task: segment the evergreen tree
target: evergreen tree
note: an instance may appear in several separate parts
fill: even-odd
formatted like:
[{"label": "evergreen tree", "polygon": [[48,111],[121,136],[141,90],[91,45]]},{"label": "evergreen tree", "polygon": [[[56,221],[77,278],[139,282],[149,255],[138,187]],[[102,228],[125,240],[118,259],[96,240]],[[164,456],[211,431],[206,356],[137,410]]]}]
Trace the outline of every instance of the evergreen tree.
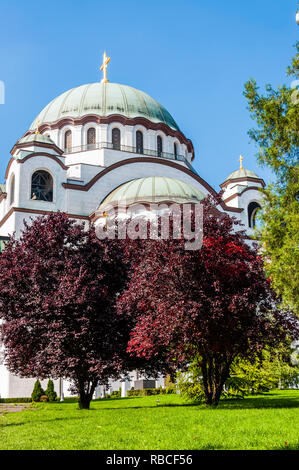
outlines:
[{"label": "evergreen tree", "polygon": [[57,396],[57,394],[54,389],[54,382],[51,380],[49,380],[47,386],[46,392],[45,393],[47,396],[49,401],[52,402],[56,400]]},{"label": "evergreen tree", "polygon": [[31,395],[32,401],[37,402],[39,402],[41,397],[41,396],[45,394],[44,390],[42,388],[41,384],[39,380],[36,380],[33,391]]}]

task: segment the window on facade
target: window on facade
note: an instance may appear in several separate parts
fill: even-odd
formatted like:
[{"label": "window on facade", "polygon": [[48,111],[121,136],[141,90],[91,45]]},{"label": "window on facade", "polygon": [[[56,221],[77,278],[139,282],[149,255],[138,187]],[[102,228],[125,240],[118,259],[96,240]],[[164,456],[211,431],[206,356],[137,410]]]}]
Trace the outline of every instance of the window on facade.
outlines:
[{"label": "window on facade", "polygon": [[[4,236],[0,236],[0,253],[4,250],[5,246],[5,245],[10,239],[10,237]],[[0,342],[0,346],[1,348],[1,344]]]},{"label": "window on facade", "polygon": [[174,153],[175,159],[178,155],[178,150],[177,145],[178,144],[174,143]]},{"label": "window on facade", "polygon": [[142,154],[144,153],[143,144],[143,135],[141,131],[137,131],[136,134],[136,153]]},{"label": "window on facade", "polygon": [[257,221],[256,217],[258,212],[261,208],[261,207],[258,203],[254,202],[250,202],[248,206],[248,224],[250,228],[254,228],[256,225]]},{"label": "window on facade", "polygon": [[96,138],[96,132],[95,128],[89,128],[87,132],[87,147],[88,149],[92,149],[95,148]]},{"label": "window on facade", "polygon": [[65,151],[69,151],[71,149],[72,145],[72,134],[70,130],[69,130],[65,132],[64,139],[64,147]]},{"label": "window on facade", "polygon": [[159,157],[162,156],[163,149],[163,145],[161,136],[158,136],[157,139],[157,152]]},{"label": "window on facade", "polygon": [[121,142],[121,137],[120,130],[118,128],[114,128],[112,131],[112,145],[113,149],[118,150],[120,150]]},{"label": "window on facade", "polygon": [[15,197],[15,176],[13,175],[11,180],[10,187],[10,204],[13,204]]},{"label": "window on facade", "polygon": [[51,202],[53,201],[53,179],[51,175],[46,171],[42,170],[38,170],[32,175],[31,192],[31,198],[35,200],[39,200]]}]

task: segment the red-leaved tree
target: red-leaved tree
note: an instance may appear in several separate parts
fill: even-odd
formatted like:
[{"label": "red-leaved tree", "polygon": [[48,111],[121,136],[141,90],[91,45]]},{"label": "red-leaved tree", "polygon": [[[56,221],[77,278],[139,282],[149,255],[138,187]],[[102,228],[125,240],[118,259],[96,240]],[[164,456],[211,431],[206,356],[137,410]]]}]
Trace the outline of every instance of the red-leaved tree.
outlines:
[{"label": "red-leaved tree", "polygon": [[97,384],[105,384],[109,378],[118,377],[125,367],[126,348],[128,339],[128,324],[125,317],[117,315],[115,305],[116,297],[123,289],[126,279],[126,268],[122,260],[122,249],[118,242],[97,239],[93,229],[84,230],[82,225],[74,223],[63,212],[35,219],[30,227],[26,225],[20,240],[12,238],[0,256],[0,317],[3,321],[1,329],[1,339],[5,347],[5,362],[11,372],[24,377],[55,378],[62,377],[70,380],[74,390],[79,396],[79,406],[87,409]]},{"label": "red-leaved tree", "polygon": [[279,308],[279,302],[271,288],[270,282],[265,278],[262,261],[258,255],[257,248],[250,247],[244,233],[240,231],[237,222],[226,215],[217,213],[210,201],[204,201],[203,244],[202,249],[195,251],[185,251],[184,240],[172,240],[127,242],[127,253],[132,262],[132,272],[128,289],[123,292],[118,302],[119,312],[130,316],[135,321],[128,349],[129,353],[145,359],[164,358],[173,369],[183,367],[196,356],[200,355],[205,399],[207,405],[217,405],[226,380],[229,376],[230,367],[236,356],[251,358],[267,344],[274,346],[280,343],[286,336],[298,334],[298,321],[290,313],[282,312]]}]

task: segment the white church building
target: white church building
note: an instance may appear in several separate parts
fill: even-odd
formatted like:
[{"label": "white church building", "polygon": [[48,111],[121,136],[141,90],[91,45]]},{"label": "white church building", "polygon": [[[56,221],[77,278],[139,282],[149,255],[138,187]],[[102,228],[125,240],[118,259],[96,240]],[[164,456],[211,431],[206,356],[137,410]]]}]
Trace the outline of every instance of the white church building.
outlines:
[{"label": "white church building", "polygon": [[[146,203],[156,199],[160,202],[183,201],[199,202],[203,197],[217,193],[192,167],[195,156],[192,142],[180,129],[175,120],[163,106],[146,93],[126,85],[111,83],[107,80],[107,64],[109,60],[105,54],[103,63],[104,77],[101,82],[83,85],[67,91],[54,99],[41,111],[23,137],[18,140],[11,150],[11,157],[5,173],[5,183],[0,185],[0,241],[2,248],[9,235],[15,232],[19,237],[25,220],[29,222],[30,218],[59,211],[67,213],[70,218],[89,224],[94,222],[99,208],[105,207],[105,202],[125,197],[127,201]],[[264,181],[253,172],[244,168],[240,159],[240,168],[229,175],[220,186],[223,192],[218,210],[239,218],[250,235],[255,224],[255,217],[261,197],[259,189],[264,187]],[[25,379],[13,376],[0,361],[0,398],[26,397],[31,395],[35,379]],[[69,395],[67,381],[54,381],[58,394]],[[130,389],[137,377],[133,373],[131,382],[122,386]],[[118,389],[119,383],[112,387]]]}]

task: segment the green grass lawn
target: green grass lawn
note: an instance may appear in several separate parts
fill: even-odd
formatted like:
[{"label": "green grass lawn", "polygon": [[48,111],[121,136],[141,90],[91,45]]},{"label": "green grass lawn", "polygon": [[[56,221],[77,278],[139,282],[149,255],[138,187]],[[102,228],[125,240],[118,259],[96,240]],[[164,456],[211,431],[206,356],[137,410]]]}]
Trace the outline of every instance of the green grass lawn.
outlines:
[{"label": "green grass lawn", "polygon": [[167,395],[159,396],[160,404],[156,404],[157,396],[129,398],[125,399],[109,399],[92,402],[90,410],[78,410],[76,403],[39,404],[25,411],[0,415],[0,449],[95,449],[108,450],[147,449],[152,450],[215,449],[299,449],[299,390],[273,391],[265,395],[251,396],[241,400],[222,400],[217,409],[209,409],[202,405],[196,405],[185,402],[179,395]]}]

